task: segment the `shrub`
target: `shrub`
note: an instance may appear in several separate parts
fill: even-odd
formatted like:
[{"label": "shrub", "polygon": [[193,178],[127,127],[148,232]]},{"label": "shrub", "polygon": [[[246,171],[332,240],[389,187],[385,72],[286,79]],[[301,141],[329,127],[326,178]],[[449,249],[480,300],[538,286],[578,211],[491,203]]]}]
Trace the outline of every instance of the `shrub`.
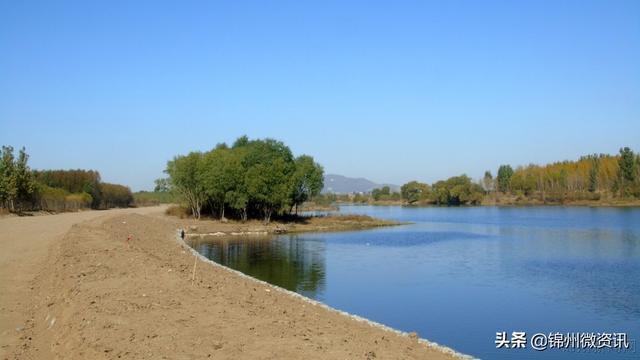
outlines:
[{"label": "shrub", "polygon": [[191,212],[186,208],[182,206],[176,205],[168,207],[165,211],[166,216],[167,215],[179,217],[181,219],[188,218],[191,214]]},{"label": "shrub", "polygon": [[102,183],[100,187],[101,187],[102,198],[100,207],[104,209],[106,208],[121,207],[127,207],[133,204],[133,195],[131,191],[128,187],[122,185],[106,183]]}]

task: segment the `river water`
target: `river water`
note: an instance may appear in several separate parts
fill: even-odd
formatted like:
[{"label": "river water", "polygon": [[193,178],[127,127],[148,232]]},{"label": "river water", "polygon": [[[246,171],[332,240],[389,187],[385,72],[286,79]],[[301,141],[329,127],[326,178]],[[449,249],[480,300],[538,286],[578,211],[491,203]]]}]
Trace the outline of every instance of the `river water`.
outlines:
[{"label": "river water", "polygon": [[[637,343],[640,339],[640,209],[571,207],[457,207],[343,206],[339,212],[349,214],[365,214],[380,218],[413,222],[409,225],[362,231],[274,236],[266,239],[246,238],[200,240],[191,245],[200,253],[217,262],[257,278],[323,302],[335,308],[359,315],[404,331],[415,331],[422,337],[450,347],[460,352],[484,359],[584,359],[640,359]],[[587,341],[586,345],[564,345],[564,349],[550,348],[540,351],[532,348],[531,339],[538,333],[555,336],[576,333]],[[509,341],[514,332],[526,332],[525,348],[496,348],[497,333],[505,331]],[[606,334],[626,333],[629,349],[622,351],[607,348]],[[581,333],[596,333],[597,349],[587,349],[589,336]]]}]

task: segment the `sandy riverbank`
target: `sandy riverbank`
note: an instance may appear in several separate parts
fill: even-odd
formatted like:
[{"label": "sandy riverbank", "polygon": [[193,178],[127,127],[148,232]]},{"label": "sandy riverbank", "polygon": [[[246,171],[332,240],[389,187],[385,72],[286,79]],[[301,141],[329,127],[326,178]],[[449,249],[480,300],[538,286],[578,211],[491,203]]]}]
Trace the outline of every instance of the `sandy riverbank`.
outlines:
[{"label": "sandy riverbank", "polygon": [[[28,219],[29,223],[17,224],[0,220],[2,252],[2,293],[3,314],[2,337],[2,357],[19,359],[64,358],[286,358],[357,358],[449,359],[453,356],[410,336],[379,328],[278,290],[270,286],[201,261],[176,241],[175,230],[182,221],[162,215],[158,209],[137,211],[152,215],[140,215],[133,209],[100,214],[68,214]],[[31,255],[18,252],[35,246],[41,249]],[[125,241],[130,233],[134,236],[130,246]],[[74,215],[83,222],[72,226]]]},{"label": "sandy riverbank", "polygon": [[283,220],[273,221],[268,224],[257,220],[252,220],[244,222],[236,221],[232,221],[222,222],[217,220],[205,219],[198,220],[190,219],[179,219],[175,217],[167,217],[167,220],[174,222],[178,228],[182,228],[187,229],[187,235],[207,234],[214,235],[270,234],[298,233],[307,232],[329,232],[350,231],[371,229],[379,227],[403,225],[407,223],[388,220],[378,219],[363,215],[333,215],[329,216],[307,217],[294,218],[290,221]]}]

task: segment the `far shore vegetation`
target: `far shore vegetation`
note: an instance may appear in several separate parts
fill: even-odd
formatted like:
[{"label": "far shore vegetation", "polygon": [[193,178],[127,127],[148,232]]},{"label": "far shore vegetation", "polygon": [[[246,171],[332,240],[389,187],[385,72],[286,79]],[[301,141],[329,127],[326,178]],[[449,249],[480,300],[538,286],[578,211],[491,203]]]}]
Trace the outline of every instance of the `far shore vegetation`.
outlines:
[{"label": "far shore vegetation", "polygon": [[509,165],[503,165],[498,168],[494,176],[490,170],[486,171],[483,178],[475,182],[466,175],[457,176],[431,184],[416,181],[412,181],[402,185],[400,192],[392,192],[388,186],[376,189],[369,193],[335,194],[322,194],[315,197],[307,205],[307,209],[330,209],[335,203],[369,204],[376,205],[445,205],[449,206],[468,205],[561,205],[618,206],[640,206],[640,156],[627,147],[623,147],[617,155],[595,154],[581,157],[578,161],[564,161],[540,166],[536,165],[520,166],[514,169]]},{"label": "far shore vegetation", "polygon": [[98,171],[90,170],[31,170],[28,165],[29,157],[24,148],[20,149],[16,158],[12,146],[2,146],[0,153],[0,212],[9,212],[22,213],[30,211],[43,211],[52,212],[75,211],[86,209],[105,209],[117,207],[127,207],[133,205],[133,196],[131,190],[123,185],[102,182]]}]

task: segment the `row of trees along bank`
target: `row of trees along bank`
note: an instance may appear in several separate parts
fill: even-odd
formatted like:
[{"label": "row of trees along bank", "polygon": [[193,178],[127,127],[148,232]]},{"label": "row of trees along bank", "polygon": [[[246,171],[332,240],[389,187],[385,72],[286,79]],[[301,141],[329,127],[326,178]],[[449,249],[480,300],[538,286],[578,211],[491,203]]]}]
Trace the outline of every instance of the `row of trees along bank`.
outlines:
[{"label": "row of trees along bank", "polygon": [[542,165],[531,165],[514,168],[509,165],[502,165],[497,169],[495,178],[490,171],[486,171],[483,178],[476,182],[466,175],[456,176],[430,184],[414,181],[406,183],[401,187],[400,192],[392,192],[388,186],[375,189],[371,193],[343,194],[326,194],[318,196],[313,199],[316,204],[326,205],[335,202],[372,203],[386,203],[401,202],[413,204],[456,205],[477,205],[483,203],[559,204],[575,201],[586,201],[590,203],[613,200],[622,202],[640,200],[640,155],[636,154],[628,147],[624,147],[615,155],[597,154],[585,156],[576,161],[565,161]]},{"label": "row of trees along bank", "polygon": [[10,146],[3,146],[0,152],[0,208],[13,212],[32,210],[59,211],[74,211],[91,208],[96,209],[103,209],[115,207],[129,207],[132,203],[133,197],[129,188],[122,185],[106,183],[102,182],[98,171],[88,170],[31,170],[28,165],[29,157],[24,148],[19,150],[17,159],[14,155],[14,149]]},{"label": "row of trees along bank", "polygon": [[323,186],[323,169],[311,156],[303,155],[294,157],[288,146],[281,142],[271,139],[263,139],[251,140],[244,136],[237,139],[230,148],[226,143],[219,144],[213,149],[207,152],[192,152],[187,155],[179,156],[168,162],[166,171],[170,188],[179,195],[194,216],[199,219],[202,213],[208,213],[223,219],[228,215],[244,220],[259,217],[269,222],[273,214],[297,212],[298,206],[321,191]]},{"label": "row of trees along bank", "polygon": [[[635,154],[629,147],[621,148],[618,155],[595,154],[582,157],[576,161],[566,161],[543,165],[518,166],[515,170],[509,165],[500,165],[495,178],[490,171],[486,171],[483,179],[476,183],[464,175],[437,182],[431,186],[415,181],[402,185],[400,196],[408,203],[427,203],[451,205],[472,204],[480,204],[487,196],[497,201],[512,198],[525,202],[529,201],[545,203],[563,203],[569,201],[595,201],[611,199],[632,200],[640,198],[640,155]],[[381,190],[374,190],[374,201],[376,194],[380,194]]]}]

